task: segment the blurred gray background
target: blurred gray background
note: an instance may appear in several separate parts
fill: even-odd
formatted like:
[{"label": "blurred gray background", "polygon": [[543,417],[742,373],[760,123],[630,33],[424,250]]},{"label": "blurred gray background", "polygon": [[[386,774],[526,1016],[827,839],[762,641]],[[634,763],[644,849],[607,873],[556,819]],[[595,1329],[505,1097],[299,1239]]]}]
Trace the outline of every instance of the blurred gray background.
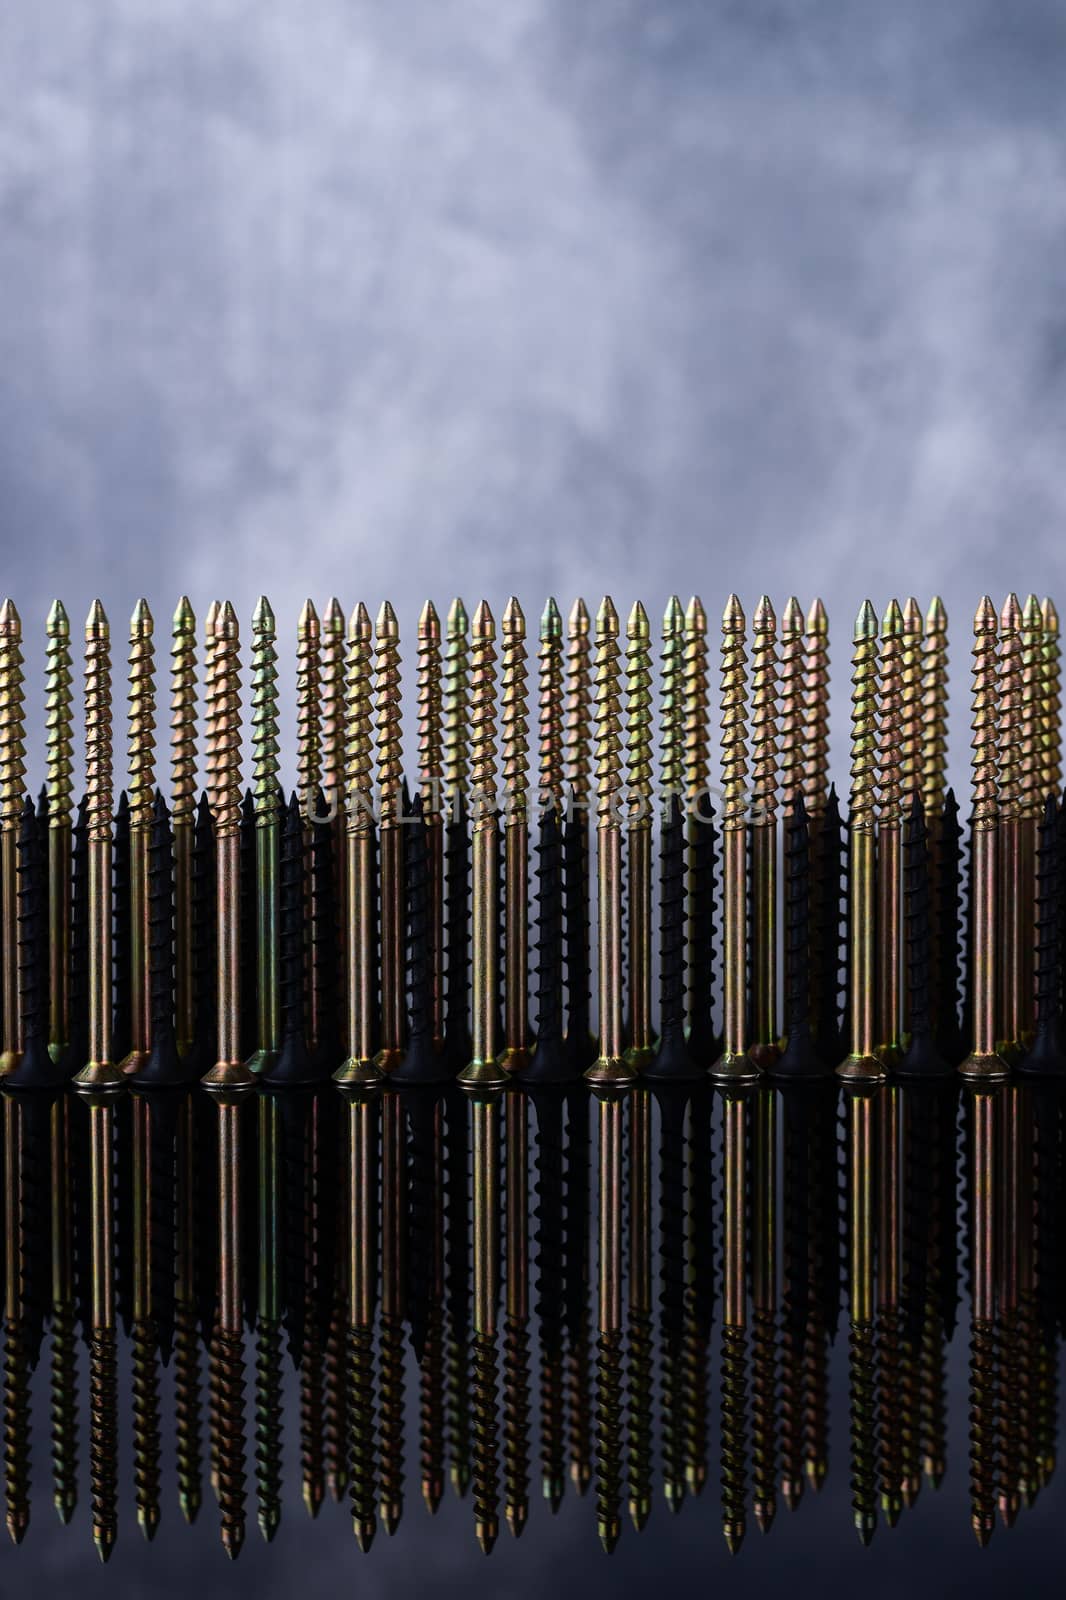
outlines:
[{"label": "blurred gray background", "polygon": [[245,620],[264,587],[289,633],[304,595],[393,600],[410,630],[422,598],[519,596],[534,616],[547,593],[644,599],[655,618],[671,590],[701,592],[714,621],[728,592],[827,599],[839,690],[858,601],[942,591],[953,619],[953,681],[965,685],[969,621],[980,591],[1054,590],[1063,517],[1066,401],[1066,7],[1049,0],[388,0],[96,0],[7,6],[0,30],[0,476],[3,577],[26,621],[30,676],[40,674],[47,603],[60,591],[77,625],[98,591],[121,634],[137,594],[147,594],[162,632],[182,589],[201,614],[213,594],[230,594]]}]

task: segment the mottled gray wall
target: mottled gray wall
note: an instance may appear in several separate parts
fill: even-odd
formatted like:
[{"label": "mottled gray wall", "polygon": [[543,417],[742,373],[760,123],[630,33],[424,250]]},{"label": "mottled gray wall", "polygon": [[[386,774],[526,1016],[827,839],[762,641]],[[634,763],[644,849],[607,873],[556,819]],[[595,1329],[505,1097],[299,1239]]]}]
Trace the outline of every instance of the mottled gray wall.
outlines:
[{"label": "mottled gray wall", "polygon": [[0,474],[3,580],[36,628],[58,589],[77,623],[98,590],[121,630],[141,590],[164,622],[182,588],[201,612],[214,592],[231,594],[246,620],[261,587],[289,626],[304,595],[394,599],[408,628],[423,595],[503,598],[513,588],[535,612],[547,591],[644,597],[655,614],[670,591],[700,591],[713,613],[734,586],[745,600],[821,590],[831,608],[838,687],[857,601],[941,588],[954,618],[954,682],[964,682],[969,614],[981,589],[1054,589],[1063,509],[1066,211],[1066,10],[1058,0],[311,0],[41,0],[5,8],[0,48]]}]

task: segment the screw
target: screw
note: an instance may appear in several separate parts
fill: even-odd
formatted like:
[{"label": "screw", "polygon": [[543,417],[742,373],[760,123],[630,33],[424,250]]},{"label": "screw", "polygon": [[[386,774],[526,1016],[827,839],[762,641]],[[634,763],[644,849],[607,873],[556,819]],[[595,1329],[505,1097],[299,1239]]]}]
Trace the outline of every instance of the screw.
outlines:
[{"label": "screw", "polygon": [[70,1167],[71,1149],[70,1096],[57,1095],[50,1108],[52,1199],[51,1234],[52,1256],[52,1338],[50,1378],[51,1424],[54,1503],[61,1523],[68,1525],[76,1510],[78,1494],[78,1383],[76,1318],[74,1302],[72,1190]]},{"label": "screw", "polygon": [[1053,601],[1045,597],[1041,607],[1043,634],[1043,669],[1041,677],[1040,736],[1041,753],[1040,772],[1040,791],[1042,796],[1060,792],[1062,783],[1061,750],[1061,649],[1059,616]]},{"label": "screw", "polygon": [[343,1091],[348,1102],[349,1145],[346,1204],[349,1219],[347,1272],[348,1318],[349,1491],[353,1530],[363,1553],[370,1549],[376,1528],[375,1507],[375,1444],[373,1330],[377,1267],[377,1232],[376,1153],[379,1111],[373,1080],[362,1084],[358,1082]]},{"label": "screw", "polygon": [[748,1441],[747,1418],[747,1296],[745,1271],[747,1256],[746,1204],[747,1172],[746,1158],[748,1105],[744,1090],[730,1089],[723,1094],[724,1145],[723,1150],[723,1230],[724,1234],[721,1419],[721,1498],[724,1536],[731,1555],[738,1554],[746,1532],[746,1492]]},{"label": "screw", "polygon": [[130,1003],[130,1049],[119,1068],[127,1076],[136,1075],[143,1066],[151,1047],[151,1021],[149,1011],[148,888],[148,849],[155,781],[155,703],[153,619],[145,599],[138,600],[130,623],[128,667],[128,731],[130,863],[130,958],[129,981]]},{"label": "screw", "polygon": [[374,930],[376,899],[373,822],[373,753],[371,681],[372,625],[365,604],[359,602],[349,622],[345,715],[346,721],[345,766],[346,810],[345,835],[348,924],[347,955],[347,1002],[348,1056],[333,1076],[339,1085],[375,1082],[380,1075],[373,1061],[373,1034],[375,1003]]},{"label": "screw", "polygon": [[1034,908],[1036,836],[1040,814],[1042,763],[1042,703],[1045,656],[1042,613],[1037,596],[1029,594],[1023,611],[1021,634],[1022,656],[1021,693],[1021,713],[1019,725],[1019,780],[1018,813],[1021,892],[1018,914],[1020,921],[1018,945],[1021,1040],[1025,1049],[1031,1045],[1033,1036],[1034,948],[1032,932]]},{"label": "screw", "polygon": [[749,1053],[757,1066],[764,1070],[780,1055],[777,1033],[776,1003],[777,985],[777,838],[776,823],[778,792],[776,617],[769,597],[761,596],[753,618],[751,733],[752,778],[751,801],[752,892],[755,920],[752,941],[753,1044]]},{"label": "screw", "polygon": [[877,954],[876,959],[878,1044],[875,1052],[885,1069],[893,1069],[900,1055],[901,946],[900,942],[902,787],[907,734],[903,721],[905,635],[903,615],[897,601],[892,599],[882,619],[878,672],[879,682],[879,731],[877,743]]},{"label": "screw", "polygon": [[195,1012],[194,1005],[192,943],[192,857],[196,794],[196,620],[187,596],[182,596],[173,616],[171,641],[171,814],[174,840],[175,1024],[179,1054],[187,1055],[192,1047]]},{"label": "screw", "polygon": [[623,1055],[622,930],[622,886],[621,835],[616,808],[621,791],[619,618],[609,595],[602,602],[596,618],[597,849],[598,891],[598,983],[600,1026],[599,1058],[585,1072],[586,1080],[595,1087],[632,1083],[637,1075]]},{"label": "screw", "polygon": [[776,1091],[765,1087],[759,1091],[755,1105],[752,1240],[753,1363],[752,1370],[753,1469],[754,1514],[761,1533],[769,1532],[776,1515],[776,1425],[777,1365],[776,1352],[778,1228],[777,1213],[777,1136]]},{"label": "screw", "polygon": [[511,596],[502,617],[501,708],[503,773],[505,797],[505,1039],[501,1064],[509,1073],[522,1072],[529,1062],[528,1037],[528,721],[527,710],[526,623],[518,600]]},{"label": "screw", "polygon": [[628,824],[627,828],[629,941],[628,954],[630,1050],[626,1053],[628,1062],[638,1073],[652,1057],[651,998],[651,786],[652,778],[650,625],[644,608],[638,600],[632,608],[627,625],[627,708]]},{"label": "screw", "polygon": [[629,1334],[628,1388],[629,1396],[628,1461],[629,1514],[635,1530],[640,1533],[646,1524],[651,1511],[652,1485],[652,1412],[653,1390],[651,1199],[651,1102],[648,1090],[639,1086],[632,1097],[630,1117],[630,1189]]},{"label": "screw", "polygon": [[517,1086],[507,1095],[505,1104],[507,1249],[506,1308],[503,1341],[503,1447],[505,1516],[513,1537],[520,1538],[528,1518],[530,1378],[529,1361],[528,1105],[524,1092]]},{"label": "screw", "polygon": [[399,1062],[404,1048],[403,837],[401,831],[403,771],[402,767],[399,627],[391,604],[385,601],[380,609],[376,624],[376,681],[378,784],[380,807],[381,871],[380,904],[382,1047],[374,1061],[379,1070],[387,1073]]},{"label": "screw", "polygon": [[570,611],[567,628],[564,723],[564,760],[571,807],[564,830],[567,1006],[567,1047],[577,1069],[583,1070],[596,1055],[597,1043],[590,1031],[590,965],[589,961],[590,847],[588,820],[590,797],[590,737],[591,715],[590,620],[584,600],[578,597]]},{"label": "screw", "polygon": [[[599,1114],[599,1188],[598,1332],[596,1374],[596,1487],[598,1532],[604,1551],[611,1554],[621,1533],[621,1490],[623,1379],[622,1288],[623,1249],[623,1109],[620,1091],[626,1083],[608,1079],[595,1085]],[[603,774],[602,742],[600,770]]]},{"label": "screw", "polygon": [[425,817],[429,906],[429,952],[432,998],[432,1031],[434,1048],[440,1053],[444,1043],[444,963],[445,947],[443,921],[443,822],[442,809],[444,778],[443,753],[441,636],[440,619],[430,599],[425,604],[418,621],[418,714],[420,783]]},{"label": "screw", "polygon": [[874,1051],[875,949],[875,792],[877,712],[876,699],[878,625],[875,611],[867,599],[856,618],[852,664],[852,707],[851,788],[849,814],[849,980],[851,1011],[851,1052],[836,1070],[844,1080],[877,1082],[885,1072]]},{"label": "screw", "polygon": [[723,887],[724,1009],[723,1053],[710,1072],[714,1080],[740,1083],[756,1081],[759,1068],[745,1051],[747,950],[747,856],[746,821],[747,799],[746,714],[747,696],[744,640],[745,616],[735,593],[728,600],[722,622],[721,662]]},{"label": "screw", "polygon": [[854,1523],[862,1543],[868,1547],[876,1530],[876,1448],[875,1363],[873,1317],[873,1287],[874,1121],[876,1097],[868,1079],[849,1092],[847,1102],[849,1365],[849,1408],[851,1443],[851,1480]]},{"label": "screw", "polygon": [[24,705],[20,617],[11,599],[5,599],[0,610],[0,1004],[3,1030],[0,1039],[0,1077],[10,1074],[17,1064],[22,1047],[18,984],[17,937],[17,842],[24,776]]},{"label": "screw", "polygon": [[475,811],[473,826],[473,887],[472,932],[474,966],[471,1003],[472,1031],[472,1059],[458,1079],[465,1088],[488,1091],[504,1087],[508,1076],[497,1061],[497,1014],[499,943],[499,877],[495,751],[495,623],[486,601],[480,602],[474,616],[470,702],[470,751],[472,788]]},{"label": "screw", "polygon": [[1036,1029],[1032,1047],[1018,1064],[1018,1070],[1026,1074],[1059,1075],[1066,1071],[1066,1041],[1064,1037],[1060,990],[1061,938],[1059,905],[1062,888],[1061,848],[1059,837],[1059,810],[1054,794],[1049,794],[1046,799],[1039,835],[1036,870],[1036,971],[1035,975]]},{"label": "screw", "polygon": [[688,823],[688,949],[687,953],[689,1041],[690,1053],[698,1060],[714,1059],[718,1052],[714,1033],[711,1004],[714,979],[716,834],[711,818],[708,789],[709,779],[709,733],[707,616],[700,597],[692,595],[685,613],[684,653],[685,784],[692,815]]},{"label": "screw", "polygon": [[971,1522],[979,1544],[986,1546],[994,1529],[995,1487],[995,1395],[996,1383],[994,1345],[995,1286],[994,1278],[995,1204],[995,1155],[997,1140],[998,1093],[979,1090],[972,1095],[969,1107],[969,1153],[971,1168],[971,1252],[972,1268],[969,1425],[970,1443]]},{"label": "screw", "polygon": [[971,888],[973,955],[970,980],[973,994],[974,1032],[973,1051],[958,1069],[966,1078],[994,1080],[1006,1076],[1007,1066],[996,1046],[997,919],[996,915],[998,807],[996,773],[997,724],[999,716],[997,669],[996,614],[990,598],[983,596],[974,619],[972,726],[972,791]]},{"label": "screw", "polygon": [[1022,924],[1023,872],[1021,834],[1021,729],[1023,690],[1022,614],[1016,594],[1009,594],[1000,613],[998,684],[997,761],[998,775],[998,847],[999,945],[1000,993],[999,1052],[1011,1065],[1021,1049],[1023,1008],[1021,962],[1024,931]]},{"label": "screw", "polygon": [[939,596],[933,598],[926,615],[924,636],[921,648],[921,689],[920,768],[923,802],[927,818],[931,820],[938,816],[943,805],[947,752],[947,614]]},{"label": "screw", "polygon": [[72,664],[69,619],[61,601],[55,600],[47,618],[45,705],[47,755],[48,845],[49,1050],[56,1063],[65,1055],[70,1037],[70,958],[72,787]]},{"label": "screw", "polygon": [[280,1046],[280,1019],[278,981],[278,930],[279,816],[279,767],[276,621],[268,598],[260,595],[252,619],[251,684],[251,718],[255,831],[257,1030],[257,1048],[247,1065],[255,1073],[269,1069]]}]

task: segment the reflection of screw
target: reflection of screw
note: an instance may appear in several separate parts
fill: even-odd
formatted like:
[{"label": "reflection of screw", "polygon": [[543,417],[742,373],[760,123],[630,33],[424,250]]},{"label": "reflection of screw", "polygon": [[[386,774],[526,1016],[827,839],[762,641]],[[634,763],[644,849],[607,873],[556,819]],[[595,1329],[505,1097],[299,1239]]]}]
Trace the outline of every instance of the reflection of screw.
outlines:
[{"label": "reflection of screw", "polygon": [[629,1274],[628,1367],[628,1465],[629,1515],[636,1531],[641,1532],[650,1515],[652,1490],[652,1384],[653,1350],[651,1310],[651,1103],[647,1089],[638,1088],[632,1100],[630,1135],[630,1210],[631,1220]]},{"label": "reflection of screw", "polygon": [[486,1555],[490,1553],[498,1536],[497,1419],[497,1306],[499,1285],[499,1104],[492,1087],[482,1093],[475,1084],[472,1090],[474,1290],[472,1364],[473,1440],[473,1497],[477,1539]]},{"label": "reflection of screw", "polygon": [[746,821],[747,797],[746,720],[745,617],[736,594],[730,596],[722,620],[721,666],[723,887],[724,1016],[723,1053],[711,1071],[714,1079],[741,1082],[754,1081],[759,1071],[745,1052],[747,943],[747,856]]},{"label": "reflection of screw", "polygon": [[620,1535],[623,1379],[622,1286],[623,1106],[616,1086],[609,1083],[597,1090],[599,1109],[599,1229],[597,1379],[596,1394],[596,1485],[598,1533],[605,1552],[612,1552]]},{"label": "reflection of screw", "polygon": [[876,1429],[873,1289],[874,1117],[877,1102],[869,1090],[854,1090],[847,1099],[849,1367],[849,1408],[851,1443],[851,1488],[855,1527],[863,1544],[868,1546],[876,1530]]},{"label": "reflection of screw", "polygon": [[723,1099],[723,1228],[724,1232],[721,1409],[721,1500],[724,1536],[731,1555],[737,1554],[745,1537],[748,1440],[747,1407],[747,1374],[746,1205],[747,1171],[746,1157],[748,1101],[741,1094],[729,1093]]},{"label": "reflection of screw", "polygon": [[853,636],[852,695],[851,791],[849,813],[849,982],[851,1006],[851,1050],[836,1071],[843,1079],[855,1081],[878,1081],[885,1073],[875,1054],[875,794],[877,711],[877,617],[868,599],[858,613]]},{"label": "reflection of screw", "polygon": [[529,1370],[529,1307],[528,1302],[529,1248],[528,1207],[528,1103],[520,1088],[510,1092],[505,1103],[506,1126],[507,1243],[506,1306],[503,1340],[503,1440],[505,1515],[511,1532],[517,1539],[523,1532],[528,1516],[530,1379]]}]

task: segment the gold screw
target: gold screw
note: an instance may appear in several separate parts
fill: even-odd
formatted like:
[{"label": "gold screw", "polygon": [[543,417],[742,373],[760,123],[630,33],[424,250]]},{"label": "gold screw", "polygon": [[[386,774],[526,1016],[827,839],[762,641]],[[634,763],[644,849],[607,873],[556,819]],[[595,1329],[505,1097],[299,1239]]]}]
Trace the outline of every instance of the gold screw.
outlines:
[{"label": "gold screw", "polygon": [[554,598],[549,597],[540,620],[539,673],[539,698],[540,788],[539,803],[542,808],[551,807],[558,816],[563,806],[565,782],[563,732],[563,655],[561,614]]},{"label": "gold screw", "polygon": [[828,792],[828,703],[829,683],[828,618],[823,602],[817,598],[811,606],[807,617],[805,647],[804,733],[805,763],[803,782],[805,805],[810,819],[817,819],[825,808]]},{"label": "gold screw", "polygon": [[2,935],[0,987],[3,1015],[3,1031],[0,1075],[8,1075],[17,1064],[22,1048],[22,1029],[18,974],[17,898],[17,842],[24,777],[24,705],[20,617],[11,599],[5,599],[0,610],[0,931]]},{"label": "gold screw", "polygon": [[1021,1042],[1024,1048],[1030,1047],[1035,1029],[1034,957],[1035,871],[1037,832],[1041,808],[1043,682],[1045,670],[1045,649],[1042,612],[1038,598],[1030,593],[1023,609],[1021,637],[1022,652],[1021,713],[1019,728],[1019,826],[1020,889],[1018,951]]},{"label": "gold screw", "polygon": [[187,596],[182,596],[173,615],[171,641],[171,813],[174,855],[175,959],[175,1024],[178,1050],[183,1056],[192,1048],[194,1025],[192,942],[192,850],[196,795],[196,620]]},{"label": "gold screw", "polygon": [[482,599],[473,617],[469,713],[473,830],[472,901],[473,984],[472,989],[472,1060],[458,1078],[463,1087],[477,1093],[495,1091],[508,1082],[508,1076],[496,1060],[499,945],[499,843],[496,810],[497,798],[495,735],[495,622],[488,604]]},{"label": "gold screw", "polygon": [[432,601],[427,600],[420,615],[418,625],[418,714],[420,783],[426,832],[429,905],[428,943],[432,978],[434,1043],[437,1049],[442,1047],[444,1028],[443,850],[443,754],[440,620]]},{"label": "gold screw", "polygon": [[849,821],[849,975],[851,1014],[851,1052],[836,1070],[845,1080],[873,1082],[884,1077],[884,1069],[874,1053],[875,945],[875,787],[877,731],[877,656],[878,622],[873,607],[867,599],[858,613],[853,636],[851,782]]},{"label": "gold screw", "polygon": [[111,872],[113,793],[110,628],[100,600],[95,600],[90,611],[85,628],[85,749],[90,921],[89,928],[89,1061],[74,1079],[77,1087],[101,1092],[118,1089],[125,1080],[110,1059],[111,1039],[112,940],[111,929]]},{"label": "gold screw", "polygon": [[206,1087],[224,1091],[241,1091],[253,1086],[255,1078],[239,1055],[239,919],[232,914],[239,897],[239,867],[241,791],[240,780],[241,734],[239,667],[239,626],[232,603],[227,600],[218,611],[207,681],[207,724],[209,801],[213,818],[216,850],[218,995],[218,1060],[201,1081]]},{"label": "gold screw", "polygon": [[71,900],[72,753],[72,664],[69,619],[61,601],[54,601],[47,618],[46,695],[46,719],[49,840],[48,888],[50,969],[49,1050],[53,1060],[59,1061],[67,1048],[69,1029],[69,979]]},{"label": "gold screw", "polygon": [[777,1036],[776,1002],[777,986],[777,785],[778,781],[776,616],[769,597],[762,595],[753,617],[751,749],[752,759],[752,866],[755,915],[752,982],[754,1003],[752,1058],[762,1070],[771,1065],[780,1054]]},{"label": "gold screw", "polygon": [[340,601],[334,596],[329,599],[322,616],[320,628],[320,688],[321,698],[320,745],[321,785],[328,803],[337,803],[341,791],[343,766],[343,718],[346,622]]},{"label": "gold screw", "polygon": [[931,602],[925,620],[925,634],[922,646],[920,763],[922,794],[927,819],[938,817],[942,811],[946,784],[947,738],[947,613],[938,595]]},{"label": "gold screw", "polygon": [[149,982],[148,903],[148,851],[155,787],[155,732],[154,621],[145,599],[138,600],[130,622],[128,665],[128,749],[130,824],[130,913],[131,933],[130,1012],[131,1050],[119,1066],[126,1075],[134,1075],[144,1063],[151,1048],[151,1031],[148,998]]},{"label": "gold screw", "polygon": [[746,722],[747,693],[744,639],[746,620],[738,598],[734,593],[728,600],[722,619],[721,663],[723,888],[724,908],[724,1005],[723,1054],[711,1070],[713,1079],[735,1083],[755,1081],[759,1070],[745,1051],[747,929],[747,871],[746,848],[747,793]]},{"label": "gold screw", "polygon": [[526,625],[519,601],[512,595],[502,616],[501,706],[503,771],[505,794],[505,1048],[501,1063],[508,1072],[522,1071],[528,1063],[528,721],[527,706]]},{"label": "gold screw", "polygon": [[708,654],[707,639],[707,616],[699,596],[691,596],[684,620],[684,742],[685,788],[690,806],[697,804],[706,791],[709,773]]},{"label": "gold screw", "polygon": [[347,1004],[348,1056],[333,1076],[339,1084],[374,1083],[380,1075],[373,1061],[374,970],[373,933],[376,905],[373,859],[373,818],[372,623],[365,605],[360,601],[350,619],[346,681],[346,866],[349,937],[347,944]]},{"label": "gold screw", "polygon": [[1021,956],[1026,931],[1022,921],[1023,880],[1021,798],[1023,679],[1022,613],[1017,595],[1008,594],[1000,614],[998,681],[999,709],[998,721],[999,873],[1000,921],[998,963],[1001,975],[999,1053],[1010,1062],[1018,1053],[1023,1037],[1023,1010]]},{"label": "gold screw", "polygon": [[901,662],[900,701],[900,766],[902,786],[901,804],[908,804],[915,789],[921,786],[922,727],[921,722],[921,682],[923,619],[917,600],[913,596],[908,598],[903,608],[902,619],[903,642]]},{"label": "gold screw", "polygon": [[590,636],[590,618],[584,600],[579,597],[574,603],[568,618],[566,661],[565,755],[567,780],[574,805],[587,811],[590,797],[590,735],[591,713]]},{"label": "gold screw", "polygon": [[877,1023],[879,1040],[876,1053],[886,1068],[893,1068],[900,1055],[899,1025],[901,981],[901,864],[904,649],[904,618],[897,600],[892,599],[882,619],[879,664],[879,729],[877,759],[877,890],[878,910],[877,933]]},{"label": "gold screw", "polygon": [[651,816],[652,794],[651,672],[650,626],[646,610],[638,600],[631,609],[627,625],[627,733],[628,807],[629,1018],[632,1042],[626,1058],[637,1072],[652,1058],[651,1000]]},{"label": "gold screw", "polygon": [[450,812],[453,816],[457,799],[466,792],[468,781],[469,655],[469,625],[467,613],[462,599],[457,597],[452,603],[446,621],[446,642],[444,668],[444,779]]},{"label": "gold screw", "polygon": [[621,833],[617,810],[621,789],[621,738],[619,618],[612,599],[605,596],[597,613],[595,682],[597,767],[598,973],[600,1028],[600,1054],[585,1073],[586,1080],[597,1088],[624,1087],[635,1080],[636,1073],[623,1056]]},{"label": "gold screw", "polygon": [[684,614],[679,598],[675,595],[668,600],[662,627],[661,679],[662,685],[660,724],[661,736],[660,787],[665,805],[674,796],[683,794],[685,779],[685,753]]},{"label": "gold screw", "polygon": [[280,1046],[279,945],[279,764],[276,620],[267,596],[261,595],[253,612],[251,663],[252,788],[255,817],[257,961],[257,1048],[248,1063],[250,1070],[260,1073],[271,1064]]},{"label": "gold screw", "polygon": [[297,773],[298,791],[305,819],[316,809],[316,796],[321,777],[321,726],[320,713],[321,625],[314,603],[308,598],[301,609],[297,626]]},{"label": "gold screw", "polygon": [[1042,753],[1040,787],[1041,798],[1045,798],[1050,793],[1057,795],[1061,792],[1062,779],[1061,756],[1061,650],[1059,617],[1053,601],[1046,597],[1041,606],[1044,639],[1041,705],[1041,747]]},{"label": "gold screw", "polygon": [[804,618],[797,599],[794,595],[788,601],[782,616],[780,630],[779,702],[780,708],[780,752],[779,757],[781,800],[786,817],[791,813],[803,789],[806,762],[805,739]]},{"label": "gold screw", "polygon": [[379,1070],[387,1072],[398,1062],[404,1048],[404,899],[402,813],[403,774],[399,626],[391,603],[383,602],[376,621],[376,664],[377,751],[381,849],[381,1000],[382,1048],[375,1059]]},{"label": "gold screw", "polygon": [[958,1070],[967,1078],[995,1080],[1006,1076],[1008,1066],[996,1050],[997,919],[996,914],[996,883],[998,800],[996,783],[998,702],[996,612],[987,594],[981,600],[974,621],[972,724],[972,881],[973,953],[972,966],[974,1034],[974,1050]]}]

